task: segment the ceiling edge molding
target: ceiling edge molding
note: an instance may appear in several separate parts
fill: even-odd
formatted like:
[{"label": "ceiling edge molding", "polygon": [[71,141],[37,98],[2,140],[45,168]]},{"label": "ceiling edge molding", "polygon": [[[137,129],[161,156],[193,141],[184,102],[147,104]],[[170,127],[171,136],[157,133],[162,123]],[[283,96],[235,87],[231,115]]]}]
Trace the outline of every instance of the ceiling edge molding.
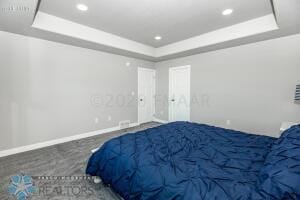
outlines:
[{"label": "ceiling edge molding", "polygon": [[34,12],[34,19],[39,11],[41,3],[41,0],[37,0],[37,4]]},{"label": "ceiling edge molding", "polygon": [[272,6],[272,11],[273,11],[276,22],[277,22],[277,13],[275,8],[274,1],[272,0],[270,0],[271,8]]}]

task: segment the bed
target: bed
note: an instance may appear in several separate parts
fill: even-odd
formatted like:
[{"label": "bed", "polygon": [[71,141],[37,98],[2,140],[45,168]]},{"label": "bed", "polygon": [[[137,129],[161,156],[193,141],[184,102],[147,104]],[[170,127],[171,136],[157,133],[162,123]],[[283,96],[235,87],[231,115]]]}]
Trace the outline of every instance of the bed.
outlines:
[{"label": "bed", "polygon": [[300,126],[294,126],[285,133],[278,139],[270,137],[250,134],[207,125],[187,122],[174,122],[134,133],[127,134],[110,140],[91,156],[87,166],[86,173],[92,176],[97,176],[101,178],[104,184],[108,185],[122,197],[126,200],[132,199],[155,200],[206,200],[218,199],[222,200],[277,199],[299,199],[300,189]]}]

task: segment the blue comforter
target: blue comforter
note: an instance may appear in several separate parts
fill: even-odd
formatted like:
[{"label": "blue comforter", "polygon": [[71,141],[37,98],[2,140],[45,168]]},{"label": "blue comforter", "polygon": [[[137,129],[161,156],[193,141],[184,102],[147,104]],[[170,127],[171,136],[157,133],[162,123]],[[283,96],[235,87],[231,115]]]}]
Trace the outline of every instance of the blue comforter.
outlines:
[{"label": "blue comforter", "polygon": [[262,194],[257,190],[258,176],[267,155],[275,139],[270,137],[247,134],[241,132],[200,124],[185,122],[175,122],[138,132],[133,134],[127,134],[111,140],[107,142],[96,152],[91,157],[88,164],[86,172],[91,175],[101,177],[104,183],[109,185],[125,199],[178,200],[199,200],[203,199],[211,200],[215,199],[226,200],[265,199],[273,199]]}]

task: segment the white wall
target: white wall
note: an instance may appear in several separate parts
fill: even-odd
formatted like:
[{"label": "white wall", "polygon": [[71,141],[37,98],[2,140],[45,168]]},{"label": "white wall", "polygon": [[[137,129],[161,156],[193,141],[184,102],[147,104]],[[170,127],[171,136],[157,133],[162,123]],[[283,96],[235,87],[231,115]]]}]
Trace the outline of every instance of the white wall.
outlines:
[{"label": "white wall", "polygon": [[[201,123],[205,123],[249,132],[259,134],[264,134],[277,136],[281,122],[285,121],[300,122],[300,105],[294,104],[293,99],[296,84],[300,81],[300,35],[295,35],[287,37],[280,38],[217,51],[156,63],[157,73],[157,80],[156,84],[158,97],[156,109],[156,117],[163,120],[168,120],[168,103],[165,97],[168,95],[168,71],[170,67],[186,65],[191,65],[191,92],[192,96],[191,111],[191,120]],[[231,126],[226,126],[226,120],[231,120]]]},{"label": "white wall", "polygon": [[[137,123],[137,67],[153,67],[154,63],[76,47],[4,32],[0,32],[0,131],[1,135],[0,144],[0,150],[32,144],[102,129],[117,126],[119,121],[126,120]],[[132,63],[129,67],[124,64],[128,61]],[[99,118],[99,123],[95,124],[95,118]],[[112,117],[111,121],[108,120],[108,115]],[[131,96],[132,91],[135,95]]]}]

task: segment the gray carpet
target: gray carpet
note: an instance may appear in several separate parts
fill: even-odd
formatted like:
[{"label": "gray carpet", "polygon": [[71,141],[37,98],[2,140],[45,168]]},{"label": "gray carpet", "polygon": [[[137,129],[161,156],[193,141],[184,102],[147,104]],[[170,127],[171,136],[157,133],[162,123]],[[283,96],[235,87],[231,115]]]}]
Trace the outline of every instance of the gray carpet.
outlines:
[{"label": "gray carpet", "polygon": [[[76,178],[80,178],[85,175],[85,171],[87,160],[91,154],[91,150],[99,147],[106,141],[114,137],[130,132],[134,132],[160,125],[159,123],[151,122],[140,126],[121,131],[117,131],[80,140],[70,142],[32,151],[6,157],[0,158],[0,200],[13,199],[17,199],[13,196],[8,194],[7,190],[10,183],[11,176],[21,174],[32,176],[34,185],[36,187],[37,191],[27,199],[37,199],[66,200],[70,199],[113,200],[118,200],[121,198],[109,188],[100,183],[100,184],[93,183],[93,180],[76,180]],[[70,176],[72,177],[66,177],[62,180],[56,180],[62,176]],[[51,176],[49,177],[40,177],[42,176]]]}]

